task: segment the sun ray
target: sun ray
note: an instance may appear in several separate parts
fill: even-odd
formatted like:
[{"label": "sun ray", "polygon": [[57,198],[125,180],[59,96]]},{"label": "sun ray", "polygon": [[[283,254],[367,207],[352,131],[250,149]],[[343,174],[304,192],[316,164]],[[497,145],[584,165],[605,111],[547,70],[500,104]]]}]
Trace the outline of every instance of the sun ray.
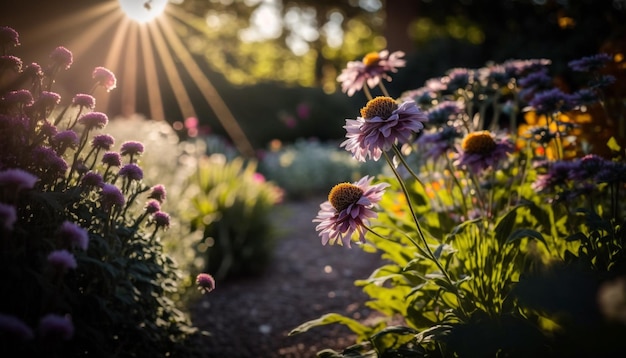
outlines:
[{"label": "sun ray", "polygon": [[125,56],[123,77],[121,98],[121,107],[122,115],[129,116],[136,113],[136,100],[137,78],[136,72],[138,68],[138,51],[137,47],[138,43],[138,28],[137,23],[130,27],[127,37],[126,56]]},{"label": "sun ray", "polygon": [[168,42],[198,88],[214,112],[217,118],[242,154],[250,156],[254,156],[254,151],[253,147],[232,113],[217,91],[192,57],[190,53],[179,38],[174,32],[171,25],[165,17],[157,20]]},{"label": "sun ray", "polygon": [[172,56],[168,50],[167,46],[162,34],[158,30],[157,26],[149,26],[148,28],[160,59],[161,59],[166,75],[182,114],[184,118],[195,117],[197,116],[190,98],[184,85],[177,71],[175,63]]},{"label": "sun ray", "polygon": [[[129,19],[123,18],[120,24],[117,28],[113,37],[113,39],[109,47],[109,51],[104,61],[103,66],[115,72],[119,68],[118,66],[124,46],[124,40],[131,22]],[[109,108],[110,94],[103,96],[99,96],[97,103],[96,101],[98,107],[105,111]]]},{"label": "sun ray", "polygon": [[161,94],[157,75],[154,52],[146,26],[140,26],[139,31],[145,76],[147,92],[151,118],[157,120],[165,120],[165,115],[161,100]]}]

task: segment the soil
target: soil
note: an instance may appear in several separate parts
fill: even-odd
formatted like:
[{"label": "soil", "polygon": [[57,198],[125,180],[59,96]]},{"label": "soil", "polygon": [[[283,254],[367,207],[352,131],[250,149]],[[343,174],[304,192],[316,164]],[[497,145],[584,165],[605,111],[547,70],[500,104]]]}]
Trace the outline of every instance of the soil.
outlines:
[{"label": "soil", "polygon": [[354,285],[354,280],[367,278],[382,262],[378,255],[365,252],[354,244],[351,249],[339,246],[323,246],[312,222],[325,198],[319,197],[298,201],[289,201],[280,205],[277,209],[276,221],[280,234],[273,259],[265,271],[255,277],[217,282],[215,290],[205,295],[192,309],[192,319],[197,327],[211,334],[203,339],[212,357],[258,357],[262,358],[283,357],[315,357],[318,351],[329,348],[340,351],[356,342],[356,337],[344,325],[334,324],[314,328],[304,333],[288,336],[291,330],[303,323],[329,313],[338,313],[360,320],[372,317],[373,313],[365,305],[367,298],[360,287]]}]

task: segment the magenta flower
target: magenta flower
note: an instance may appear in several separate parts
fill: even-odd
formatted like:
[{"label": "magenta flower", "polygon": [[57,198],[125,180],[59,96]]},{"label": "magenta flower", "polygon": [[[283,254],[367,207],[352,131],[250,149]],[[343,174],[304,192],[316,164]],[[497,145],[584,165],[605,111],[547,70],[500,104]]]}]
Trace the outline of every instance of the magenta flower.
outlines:
[{"label": "magenta flower", "polygon": [[158,201],[154,199],[151,199],[146,202],[145,209],[146,213],[150,214],[154,214],[155,213],[160,212],[161,208],[159,201]]},{"label": "magenta flower", "polygon": [[104,207],[108,209],[114,206],[120,207],[124,205],[125,201],[125,197],[124,196],[118,187],[112,184],[104,183],[102,186],[101,198],[101,202]]},{"label": "magenta flower", "polygon": [[25,189],[32,189],[37,181],[38,181],[38,177],[24,170],[20,169],[8,169],[0,172],[0,187],[7,187],[11,190],[16,192]]},{"label": "magenta flower", "polygon": [[96,67],[92,74],[92,79],[96,80],[97,84],[103,86],[106,90],[108,92],[116,88],[116,78],[114,74],[109,70],[103,67]]},{"label": "magenta flower", "polygon": [[201,273],[197,275],[196,279],[196,283],[198,286],[199,290],[205,292],[203,293],[208,293],[215,289],[215,287],[216,287],[214,278],[209,274],[205,273]]},{"label": "magenta flower", "polygon": [[7,26],[0,26],[0,46],[9,47],[14,47],[20,45],[18,32],[12,28]]},{"label": "magenta flower", "polygon": [[54,145],[54,146],[58,153],[64,153],[67,148],[76,148],[79,143],[79,139],[77,134],[72,130],[65,130],[54,135],[51,139],[51,141]]},{"label": "magenta flower", "polygon": [[91,142],[93,148],[103,150],[108,150],[113,146],[115,141],[113,137],[107,134],[102,134],[94,136]]},{"label": "magenta flower", "polygon": [[72,103],[73,105],[83,107],[92,110],[95,108],[95,99],[93,96],[86,94],[76,94],[73,98]]},{"label": "magenta flower", "polygon": [[460,152],[454,165],[466,167],[472,173],[477,175],[488,168],[495,168],[500,161],[508,156],[508,153],[513,152],[513,146],[505,139],[501,139],[497,142],[489,131],[480,131],[470,133],[463,139]]},{"label": "magenta flower", "polygon": [[19,73],[22,71],[23,63],[21,59],[15,56],[9,55],[2,55],[4,56],[0,56],[0,69],[12,69],[14,72]]},{"label": "magenta flower", "polygon": [[160,184],[156,185],[151,188],[151,192],[148,197],[148,198],[157,200],[158,202],[163,203],[166,198],[166,190],[164,186]]},{"label": "magenta flower", "polygon": [[157,229],[160,228],[169,228],[170,224],[170,215],[164,212],[160,211],[155,213],[154,213],[152,218],[155,225]]},{"label": "magenta flower", "polygon": [[416,105],[413,101],[402,102],[399,106],[391,97],[376,97],[368,102],[365,107],[361,109],[361,116],[355,120],[347,119],[344,127],[347,132],[346,139],[340,146],[351,152],[358,161],[366,161],[367,156],[376,161],[380,158],[383,152],[390,150],[395,143],[406,143],[410,141],[411,136],[424,128],[423,122],[427,120],[426,116]]},{"label": "magenta flower", "polygon": [[135,164],[134,163],[130,163],[123,166],[119,171],[119,175],[133,181],[139,181],[143,179],[143,172],[141,168]]},{"label": "magenta flower", "polygon": [[0,336],[15,338],[23,341],[30,340],[34,338],[34,334],[33,330],[20,319],[12,315],[4,314],[0,313]]},{"label": "magenta flower", "polygon": [[62,46],[58,46],[60,47],[55,48],[50,55],[50,57],[54,65],[60,68],[69,69],[73,61],[73,57],[72,52]]},{"label": "magenta flower", "polygon": [[33,168],[39,168],[39,174],[49,180],[55,180],[64,176],[68,168],[67,162],[62,158],[51,148],[43,146],[39,146],[34,148],[31,154]]},{"label": "magenta flower", "polygon": [[397,68],[405,66],[405,60],[400,58],[404,56],[404,52],[398,51],[389,54],[389,51],[385,50],[379,52],[373,52],[366,54],[362,61],[351,61],[347,63],[347,66],[337,78],[337,81],[341,82],[343,92],[351,96],[357,91],[362,89],[366,83],[368,87],[372,88],[379,84],[381,79],[385,79],[391,82],[391,77],[386,73],[391,72],[397,72]]},{"label": "magenta flower", "polygon": [[144,146],[142,143],[134,141],[127,141],[122,144],[120,150],[121,155],[131,155],[129,156],[139,155],[143,153],[144,151]]},{"label": "magenta flower", "polygon": [[40,94],[38,99],[34,102],[33,106],[40,108],[45,110],[52,109],[60,103],[61,97],[60,95],[54,92],[42,91]]},{"label": "magenta flower", "polygon": [[80,226],[72,222],[68,221],[64,221],[57,231],[57,235],[61,238],[70,243],[71,246],[79,248],[86,252],[89,242],[89,238],[88,231]]},{"label": "magenta flower", "polygon": [[78,118],[78,123],[82,124],[89,130],[95,128],[103,129],[108,123],[108,118],[105,113],[97,112],[90,112],[82,115]]},{"label": "magenta flower", "polygon": [[32,105],[34,102],[32,94],[29,90],[22,89],[18,90],[7,92],[3,98],[3,101],[8,104],[16,104],[26,106]]},{"label": "magenta flower", "polygon": [[48,255],[47,260],[49,264],[50,264],[59,270],[63,272],[69,269],[74,269],[78,266],[75,258],[73,254],[66,250],[62,249],[63,250],[57,250],[53,251]]},{"label": "magenta flower", "polygon": [[122,159],[120,154],[116,152],[106,152],[105,154],[104,152],[102,159],[102,163],[111,167],[117,167],[121,166]]},{"label": "magenta flower", "polygon": [[47,314],[46,316],[42,317],[39,323],[39,331],[42,336],[46,338],[66,340],[70,340],[74,334],[74,326],[71,320],[68,316],[63,316],[55,314]]},{"label": "magenta flower", "polygon": [[0,203],[0,228],[8,230],[13,230],[14,225],[17,220],[17,214],[16,209],[14,206],[2,203]]},{"label": "magenta flower", "polygon": [[328,200],[320,205],[320,210],[317,216],[313,221],[319,223],[316,228],[322,240],[323,245],[335,243],[349,247],[353,234],[358,233],[358,238],[361,243],[365,242],[366,225],[368,224],[368,220],[377,217],[376,213],[373,209],[381,199],[385,188],[390,185],[386,183],[370,185],[372,178],[367,176],[352,184],[348,183],[341,183],[332,188],[328,196]]}]

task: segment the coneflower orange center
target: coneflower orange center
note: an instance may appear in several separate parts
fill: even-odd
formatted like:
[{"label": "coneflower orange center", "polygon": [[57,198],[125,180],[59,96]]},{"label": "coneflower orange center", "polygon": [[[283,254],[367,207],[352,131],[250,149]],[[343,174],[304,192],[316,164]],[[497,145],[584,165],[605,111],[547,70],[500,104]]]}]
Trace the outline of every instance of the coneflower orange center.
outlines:
[{"label": "coneflower orange center", "polygon": [[377,116],[383,119],[387,119],[392,115],[393,111],[397,109],[398,105],[394,99],[390,97],[380,96],[369,101],[360,111],[362,117],[368,119],[373,118]]},{"label": "coneflower orange center", "polygon": [[362,62],[367,66],[369,66],[376,65],[380,60],[379,54],[376,52],[371,52],[367,54],[364,57]]},{"label": "coneflower orange center", "polygon": [[348,183],[341,183],[334,186],[331,190],[329,194],[328,199],[333,207],[337,210],[341,211],[345,209],[350,205],[355,203],[361,198],[364,193],[362,189],[355,185]]},{"label": "coneflower orange center", "polygon": [[470,133],[462,140],[462,148],[466,153],[475,154],[488,154],[492,152],[495,148],[496,144],[494,140],[489,131],[480,131],[476,132]]}]

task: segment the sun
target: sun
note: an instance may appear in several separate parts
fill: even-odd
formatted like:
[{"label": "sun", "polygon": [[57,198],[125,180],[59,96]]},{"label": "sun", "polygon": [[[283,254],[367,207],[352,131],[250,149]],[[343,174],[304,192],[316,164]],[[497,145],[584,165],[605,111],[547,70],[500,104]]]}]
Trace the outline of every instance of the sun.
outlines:
[{"label": "sun", "polygon": [[118,0],[121,10],[131,19],[139,23],[146,23],[151,21],[164,12],[168,1],[166,0]]}]

